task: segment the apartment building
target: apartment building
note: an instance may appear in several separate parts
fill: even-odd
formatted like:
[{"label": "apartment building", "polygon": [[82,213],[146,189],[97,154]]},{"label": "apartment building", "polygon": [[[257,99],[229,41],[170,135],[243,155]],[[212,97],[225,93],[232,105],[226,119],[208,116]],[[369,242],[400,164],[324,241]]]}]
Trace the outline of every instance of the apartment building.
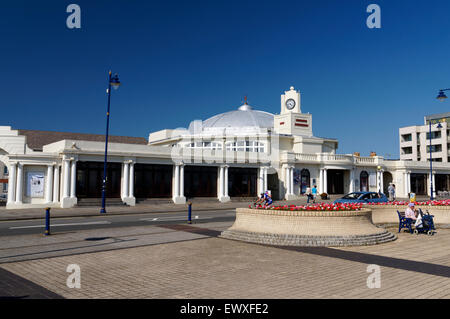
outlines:
[{"label": "apartment building", "polygon": [[[450,156],[449,152],[450,146],[450,129],[448,125],[450,121],[450,112],[431,115],[424,116],[424,125],[403,127],[399,129],[400,147],[400,160],[421,161],[423,162],[430,161],[430,155],[433,162],[450,162]],[[430,121],[431,123],[431,146],[430,143]]]}]

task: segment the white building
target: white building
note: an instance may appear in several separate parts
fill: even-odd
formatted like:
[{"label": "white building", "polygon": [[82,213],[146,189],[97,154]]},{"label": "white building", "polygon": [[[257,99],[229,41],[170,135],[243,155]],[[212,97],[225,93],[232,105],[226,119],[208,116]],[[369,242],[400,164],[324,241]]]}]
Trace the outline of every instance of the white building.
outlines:
[{"label": "white building", "polygon": [[[400,145],[400,159],[404,160],[423,161],[423,162],[430,161],[430,120],[431,122],[431,150],[433,162],[449,162],[450,155],[449,152],[450,131],[447,124],[450,119],[450,112],[425,116],[424,119],[424,125],[404,127],[399,129]],[[440,123],[441,128],[437,128],[437,123]]]},{"label": "white building", "polygon": [[[222,202],[238,197],[254,197],[265,190],[270,190],[275,199],[296,199],[308,186],[317,185],[321,193],[340,194],[356,191],[385,191],[391,182],[396,185],[397,197],[407,197],[409,192],[429,194],[429,167],[425,161],[399,160],[385,160],[379,156],[362,157],[350,154],[336,154],[338,140],[313,136],[311,113],[302,113],[300,93],[292,87],[281,96],[281,113],[277,115],[259,110],[245,103],[231,111],[217,115],[203,121],[192,121],[187,129],[168,129],[151,133],[149,139],[126,137],[111,137],[108,149],[107,197],[134,206],[138,200],[150,198],[168,198],[179,204],[186,203],[186,198],[199,197],[213,197]],[[8,192],[7,208],[43,207],[47,206],[72,207],[89,199],[100,198],[103,170],[104,136],[98,135],[19,130],[14,130],[7,125],[0,128],[0,161],[6,165],[8,170]],[[450,166],[447,162],[434,164],[434,182],[437,176],[450,176]]]}]

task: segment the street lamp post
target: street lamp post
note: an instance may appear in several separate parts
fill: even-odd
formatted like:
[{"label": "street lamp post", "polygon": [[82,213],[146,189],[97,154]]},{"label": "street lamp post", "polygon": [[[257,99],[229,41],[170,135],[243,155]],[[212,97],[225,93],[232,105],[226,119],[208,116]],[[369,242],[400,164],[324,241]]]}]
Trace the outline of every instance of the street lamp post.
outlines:
[{"label": "street lamp post", "polygon": [[[429,137],[430,143],[429,147],[430,157],[430,200],[433,200],[434,198],[433,180],[432,167],[432,122],[430,118],[429,123]],[[441,129],[442,127],[440,123],[438,123],[437,129]]]},{"label": "street lamp post", "polygon": [[[430,118],[429,124],[430,152],[430,186],[431,194],[430,199],[433,200],[434,198],[433,182],[432,171],[432,147],[431,142],[432,138],[431,133],[431,128],[432,122]],[[450,88],[446,89],[443,89],[439,90],[438,96],[436,97],[439,101],[443,101],[448,98],[447,97],[444,92],[445,91],[450,91]],[[441,125],[439,122],[437,128],[439,129],[443,127]]]},{"label": "street lamp post", "polygon": [[121,83],[120,82],[117,74],[111,77],[111,71],[109,71],[109,79],[107,92],[108,94],[107,110],[106,117],[106,128],[105,145],[104,164],[104,168],[102,184],[102,205],[100,213],[107,213],[105,208],[106,204],[106,192],[107,170],[107,155],[108,145],[109,125],[110,107],[111,87],[117,89]]}]

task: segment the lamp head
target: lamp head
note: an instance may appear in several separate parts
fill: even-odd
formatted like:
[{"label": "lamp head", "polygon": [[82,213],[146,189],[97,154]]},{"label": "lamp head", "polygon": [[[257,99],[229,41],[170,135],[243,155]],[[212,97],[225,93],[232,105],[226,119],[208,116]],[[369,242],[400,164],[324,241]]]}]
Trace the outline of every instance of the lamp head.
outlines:
[{"label": "lamp head", "polygon": [[121,83],[119,80],[117,73],[111,78],[111,79],[110,83],[112,87],[116,90],[117,90]]},{"label": "lamp head", "polygon": [[439,101],[445,101],[443,100],[447,99],[447,97],[444,92],[443,90],[440,90],[438,95],[437,98]]}]

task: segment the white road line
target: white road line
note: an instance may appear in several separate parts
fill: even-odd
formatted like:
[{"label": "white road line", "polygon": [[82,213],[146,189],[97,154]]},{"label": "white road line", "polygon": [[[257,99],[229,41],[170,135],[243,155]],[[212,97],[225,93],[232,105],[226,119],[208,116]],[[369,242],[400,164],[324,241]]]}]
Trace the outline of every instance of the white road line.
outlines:
[{"label": "white road line", "polygon": [[[89,225],[100,224],[111,224],[111,222],[107,221],[100,221],[96,222],[92,222],[78,223],[58,224],[51,224],[50,227],[67,226]],[[31,226],[21,226],[9,227],[9,229],[15,229],[34,228],[43,228],[46,226],[44,225],[33,225]]]},{"label": "white road line", "polygon": [[[170,221],[168,220],[177,221],[183,221],[188,219],[185,217],[179,218],[181,217],[164,217],[166,218],[162,218],[144,219],[139,219],[142,221],[146,221],[150,222],[155,221]],[[194,219],[211,219],[215,217],[203,217],[195,216]]]}]

